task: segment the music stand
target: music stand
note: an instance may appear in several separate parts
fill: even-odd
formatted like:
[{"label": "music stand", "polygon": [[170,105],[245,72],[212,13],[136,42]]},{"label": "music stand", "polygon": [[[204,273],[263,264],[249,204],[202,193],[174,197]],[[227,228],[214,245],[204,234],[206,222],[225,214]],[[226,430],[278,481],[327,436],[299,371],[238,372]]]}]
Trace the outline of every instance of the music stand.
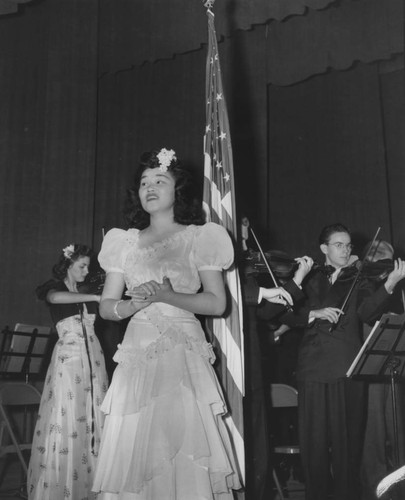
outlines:
[{"label": "music stand", "polygon": [[397,406],[396,385],[399,380],[405,378],[405,314],[397,315],[388,313],[383,315],[379,321],[377,321],[349,369],[346,376],[371,382],[390,382],[393,413],[393,420],[395,444],[394,453],[395,467],[399,466],[398,430],[397,415]]},{"label": "music stand", "polygon": [[43,362],[46,353],[52,327],[32,325],[17,323],[13,331],[7,327],[1,332],[0,359],[0,377],[18,379],[24,377],[27,384],[30,375],[40,375]]},{"label": "music stand", "polygon": [[[27,390],[30,388],[34,391],[34,387],[29,384],[29,380],[30,376],[39,377],[42,373],[43,363],[46,353],[51,331],[51,327],[32,325],[17,323],[12,331],[7,326],[0,332],[0,378],[5,379],[5,385],[11,385],[16,384],[15,380],[25,379]],[[29,413],[29,406],[22,403],[15,403],[20,404],[24,407],[22,415],[22,429],[21,434],[25,443],[27,443],[27,433]],[[22,486],[15,491],[15,495],[26,498],[24,491],[27,482],[24,480]],[[23,397],[24,392],[20,389],[18,397]],[[5,419],[5,414],[3,414],[2,426]],[[12,430],[8,430],[13,434]]]}]

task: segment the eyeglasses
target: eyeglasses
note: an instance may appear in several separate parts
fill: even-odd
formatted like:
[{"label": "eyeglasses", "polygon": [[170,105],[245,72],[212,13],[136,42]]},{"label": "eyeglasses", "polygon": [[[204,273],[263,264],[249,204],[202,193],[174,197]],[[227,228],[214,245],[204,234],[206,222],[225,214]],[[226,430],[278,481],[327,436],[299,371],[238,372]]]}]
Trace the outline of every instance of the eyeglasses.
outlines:
[{"label": "eyeglasses", "polygon": [[354,245],[350,243],[346,244],[342,242],[336,242],[334,243],[327,243],[327,245],[333,246],[339,250],[346,249],[352,252]]}]

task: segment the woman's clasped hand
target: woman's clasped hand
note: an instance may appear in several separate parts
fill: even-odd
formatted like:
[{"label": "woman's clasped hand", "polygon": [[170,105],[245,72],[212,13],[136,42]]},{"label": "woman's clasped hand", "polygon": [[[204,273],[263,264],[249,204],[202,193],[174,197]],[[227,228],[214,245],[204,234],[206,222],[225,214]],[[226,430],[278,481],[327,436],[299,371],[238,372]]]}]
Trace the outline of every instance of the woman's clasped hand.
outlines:
[{"label": "woman's clasped hand", "polygon": [[163,281],[160,283],[154,280],[149,281],[144,283],[139,286],[132,289],[128,289],[125,293],[125,295],[131,297],[131,300],[135,302],[142,302],[146,301],[150,303],[162,301],[164,295],[170,294],[173,290],[170,280],[166,277],[163,277]]}]

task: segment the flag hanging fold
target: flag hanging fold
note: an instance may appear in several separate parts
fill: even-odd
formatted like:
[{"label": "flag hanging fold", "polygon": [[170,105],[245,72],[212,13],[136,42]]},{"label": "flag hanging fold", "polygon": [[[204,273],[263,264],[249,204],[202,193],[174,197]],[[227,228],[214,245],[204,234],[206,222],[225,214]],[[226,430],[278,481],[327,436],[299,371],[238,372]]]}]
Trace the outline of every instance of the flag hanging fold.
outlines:
[{"label": "flag hanging fold", "polygon": [[[224,226],[236,241],[237,225],[235,210],[235,195],[233,169],[233,161],[229,123],[223,89],[218,49],[214,23],[214,15],[208,7],[208,49],[206,67],[206,127],[204,139],[204,180],[203,201],[208,220]],[[212,342],[216,351],[219,377],[225,393],[228,411],[225,421],[231,437],[240,469],[241,478],[244,482],[245,457],[244,452],[243,413],[244,371],[242,300],[238,270],[234,267],[224,273],[229,299],[227,311],[224,318],[211,318],[207,320],[207,327],[213,337]]]}]

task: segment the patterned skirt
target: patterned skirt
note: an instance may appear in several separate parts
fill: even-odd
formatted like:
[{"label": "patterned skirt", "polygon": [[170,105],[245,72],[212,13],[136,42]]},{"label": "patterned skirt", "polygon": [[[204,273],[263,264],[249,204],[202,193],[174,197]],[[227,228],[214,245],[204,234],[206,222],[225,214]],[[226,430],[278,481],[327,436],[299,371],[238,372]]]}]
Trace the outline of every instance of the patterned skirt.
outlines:
[{"label": "patterned skirt", "polygon": [[33,440],[31,457],[29,467],[27,488],[29,500],[92,500],[97,497],[91,490],[103,423],[103,416],[100,407],[108,386],[108,381],[102,349],[94,331],[94,315],[84,314],[84,329],[79,315],[69,317],[62,320],[56,325],[59,339],[54,349],[46,377]]}]

